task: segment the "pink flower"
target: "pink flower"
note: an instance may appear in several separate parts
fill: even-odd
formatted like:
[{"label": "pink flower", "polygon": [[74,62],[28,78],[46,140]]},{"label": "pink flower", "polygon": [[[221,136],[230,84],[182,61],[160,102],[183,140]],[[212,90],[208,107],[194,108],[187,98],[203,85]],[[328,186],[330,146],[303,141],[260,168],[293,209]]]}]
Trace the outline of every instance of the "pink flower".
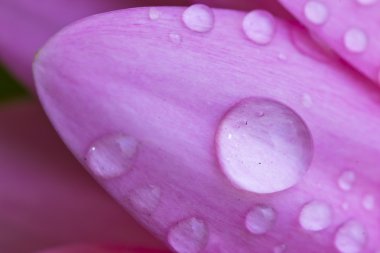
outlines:
[{"label": "pink flower", "polygon": [[[37,55],[33,68],[38,97],[55,128],[74,155],[103,188],[142,225],[177,253],[313,252],[344,253],[378,253],[380,249],[379,187],[380,183],[380,92],[373,81],[377,81],[378,44],[375,24],[380,4],[373,1],[331,2],[321,1],[280,1],[306,28],[302,26],[276,2],[214,1],[203,3],[232,9],[214,9],[200,3],[187,7],[147,7],[119,10],[89,17],[66,27],[50,39]],[[258,7],[267,9],[247,12],[232,10]],[[129,247],[137,241],[126,242]]]}]

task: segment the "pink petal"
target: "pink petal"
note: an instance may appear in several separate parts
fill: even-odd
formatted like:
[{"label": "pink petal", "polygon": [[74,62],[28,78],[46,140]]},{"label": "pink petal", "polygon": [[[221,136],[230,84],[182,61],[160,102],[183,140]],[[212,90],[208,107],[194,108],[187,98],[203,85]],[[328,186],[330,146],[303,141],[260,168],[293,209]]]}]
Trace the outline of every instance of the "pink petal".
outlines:
[{"label": "pink petal", "polygon": [[[39,95],[52,122],[72,151],[107,190],[146,227],[179,252],[238,253],[259,252],[339,252],[373,252],[379,249],[380,225],[380,172],[380,95],[369,82],[329,55],[322,57],[309,56],[309,51],[325,53],[309,40],[296,35],[299,28],[277,19],[262,11],[251,13],[245,23],[247,35],[243,31],[244,13],[225,10],[211,10],[198,6],[191,9],[177,8],[160,8],[161,17],[155,20],[149,19],[149,7],[115,12],[93,17],[69,27],[52,39],[42,51],[33,68]],[[262,27],[250,26],[250,19],[259,20]],[[285,186],[292,180],[295,186]],[[256,177],[265,178],[256,183]]]},{"label": "pink petal", "polygon": [[76,245],[61,247],[53,249],[45,250],[38,253],[169,253],[168,251],[158,250],[154,250],[141,248],[137,249],[132,249],[120,246],[108,246],[88,245],[83,244],[81,245]]},{"label": "pink petal", "polygon": [[376,0],[329,1],[327,0],[279,0],[283,5],[301,22],[310,30],[310,32],[322,40],[333,49],[344,59],[350,63],[355,68],[375,82],[380,82],[380,34],[379,30],[380,16],[380,1]]},{"label": "pink petal", "polygon": [[81,18],[98,13],[119,9],[139,6],[154,5],[181,5],[186,4],[187,0],[86,0],[76,1],[54,0],[39,2],[27,0],[2,0],[0,3],[0,32],[0,61],[5,64],[18,78],[30,87],[34,86],[33,81],[31,66],[37,52],[50,37],[66,25]]},{"label": "pink petal", "polygon": [[2,107],[0,113],[0,224],[0,246],[1,252],[12,253],[29,252],[68,243],[86,242],[109,243],[122,243],[131,247],[163,248],[160,244],[134,221],[126,212],[108,196],[81,167],[66,149],[48,122],[41,108],[36,103],[24,102],[23,103]]}]

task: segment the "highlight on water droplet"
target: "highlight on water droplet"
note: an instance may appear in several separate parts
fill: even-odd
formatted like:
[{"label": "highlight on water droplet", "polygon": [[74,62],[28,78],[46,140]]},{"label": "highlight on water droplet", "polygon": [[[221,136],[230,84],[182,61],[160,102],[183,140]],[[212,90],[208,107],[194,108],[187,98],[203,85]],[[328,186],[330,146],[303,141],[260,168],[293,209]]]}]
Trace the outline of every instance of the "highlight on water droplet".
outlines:
[{"label": "highlight on water droplet", "polygon": [[348,191],[352,189],[353,185],[354,184],[356,179],[356,175],[355,172],[349,170],[343,172],[338,179],[338,184],[339,188],[345,191]]},{"label": "highlight on water droplet", "polygon": [[369,211],[373,210],[375,207],[375,196],[371,194],[367,194],[363,197],[362,204],[363,208]]},{"label": "highlight on water droplet", "polygon": [[214,26],[214,14],[211,8],[206,5],[202,4],[195,4],[189,7],[183,12],[182,19],[185,25],[191,30],[197,32],[201,32],[201,33],[210,31]]},{"label": "highlight on water droplet", "polygon": [[245,223],[245,225],[249,232],[253,234],[264,234],[268,232],[273,226],[275,222],[276,218],[276,213],[274,209],[268,206],[264,205],[256,205],[255,207],[250,210],[246,216]]},{"label": "highlight on water droplet", "polygon": [[168,236],[168,243],[176,252],[181,253],[199,253],[204,249],[207,244],[208,238],[208,229],[206,223],[202,220],[198,218],[193,217],[182,221],[173,226],[170,230]]},{"label": "highlight on water droplet", "polygon": [[129,197],[130,202],[133,208],[136,211],[140,213],[148,214],[152,214],[156,209],[159,204],[161,196],[161,191],[159,187],[152,185],[148,185],[135,189],[130,192]]},{"label": "highlight on water droplet", "polygon": [[366,244],[367,240],[367,232],[365,228],[362,224],[355,220],[350,220],[342,225],[338,230],[335,236],[334,243],[337,250],[341,253],[361,253]]},{"label": "highlight on water droplet", "polygon": [[265,45],[271,42],[274,36],[276,28],[276,21],[272,14],[266,11],[262,10],[255,10],[248,13],[245,17],[242,24],[244,32],[248,38],[257,44]]},{"label": "highlight on water droplet", "polygon": [[355,53],[360,53],[366,50],[368,42],[368,39],[366,33],[362,30],[358,28],[350,28],[345,32],[344,37],[343,39],[345,48],[350,52]]},{"label": "highlight on water droplet", "polygon": [[311,133],[305,123],[297,113],[287,106],[277,101],[265,98],[250,97],[242,100],[227,111],[220,123],[216,137],[216,146],[219,162],[223,171],[232,184],[238,188],[257,193],[273,193],[287,189],[297,184],[307,171],[311,162],[313,153],[313,145]]},{"label": "highlight on water droplet", "polygon": [[160,18],[161,14],[160,10],[158,8],[154,7],[150,7],[149,10],[149,18],[152,20],[156,20]]},{"label": "highlight on water droplet", "polygon": [[302,228],[309,231],[319,231],[323,230],[327,228],[331,225],[332,221],[332,210],[330,206],[326,203],[321,201],[316,200],[308,203],[304,205],[300,213],[299,218],[299,222]]},{"label": "highlight on water droplet", "polygon": [[321,25],[325,23],[328,17],[328,10],[324,3],[317,1],[312,0],[307,2],[304,7],[304,14],[307,20],[311,23],[317,25]]},{"label": "highlight on water droplet", "polygon": [[111,135],[104,136],[93,143],[87,153],[85,158],[87,165],[95,175],[100,177],[109,178],[120,176],[128,171],[132,168],[138,149],[138,143],[136,139],[132,137],[122,134],[109,134]]}]

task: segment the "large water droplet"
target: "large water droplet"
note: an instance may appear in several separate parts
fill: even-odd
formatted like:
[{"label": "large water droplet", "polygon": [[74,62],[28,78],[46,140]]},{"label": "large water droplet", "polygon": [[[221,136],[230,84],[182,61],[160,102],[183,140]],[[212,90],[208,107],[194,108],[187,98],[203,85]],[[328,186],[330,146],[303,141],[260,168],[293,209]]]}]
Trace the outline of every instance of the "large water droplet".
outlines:
[{"label": "large water droplet", "polygon": [[299,222],[303,229],[310,231],[320,231],[325,229],[331,225],[332,219],[332,212],[331,208],[327,203],[320,201],[313,201],[306,204],[301,210],[299,218]]},{"label": "large water droplet", "polygon": [[363,208],[369,211],[374,209],[375,207],[375,196],[371,194],[367,194],[363,197],[362,204]]},{"label": "large water droplet", "polygon": [[258,193],[271,193],[281,191],[289,188],[293,186],[300,180],[307,170],[311,162],[313,151],[312,137],[307,127],[302,119],[291,109],[282,103],[272,100],[264,98],[248,98],[241,101],[230,109],[225,115],[219,126],[216,143],[219,161],[224,172],[234,185],[239,188]]},{"label": "large water droplet", "polygon": [[206,5],[202,4],[194,4],[186,9],[183,14],[182,17],[183,21],[188,28],[193,31],[200,32],[207,32],[211,30],[213,28],[214,24],[214,15],[212,9]]},{"label": "large water droplet", "polygon": [[121,134],[113,134],[101,138],[94,143],[89,150],[86,156],[86,161],[88,166],[96,176],[107,178],[116,177],[121,175],[131,169],[137,153],[138,146],[138,142],[132,137]]},{"label": "large water droplet", "polygon": [[263,205],[256,205],[247,215],[245,221],[246,228],[252,233],[255,234],[264,234],[268,232],[273,226],[276,219],[276,213],[273,208]]},{"label": "large water droplet", "polygon": [[161,194],[160,188],[157,187],[152,185],[148,185],[134,190],[130,193],[129,199],[132,206],[137,212],[140,212],[146,214],[152,214],[156,209],[158,205],[160,200]]},{"label": "large water droplet", "polygon": [[338,185],[342,190],[347,191],[351,190],[356,179],[356,174],[352,171],[344,171],[340,176],[338,180]]},{"label": "large water droplet", "polygon": [[206,246],[208,239],[208,231],[206,223],[202,220],[194,217],[180,222],[170,229],[168,236],[168,241],[170,245],[176,252],[181,253],[198,253]]},{"label": "large water droplet", "polygon": [[338,230],[335,236],[334,244],[340,253],[360,253],[364,247],[366,243],[367,239],[367,234],[366,230],[362,224],[354,220],[351,220],[342,225]]},{"label": "large water droplet", "polygon": [[308,1],[305,5],[304,10],[304,14],[307,20],[311,23],[316,25],[320,25],[324,23],[325,23],[328,17],[328,10],[326,6],[321,2],[317,1]]},{"label": "large water droplet", "polygon": [[247,37],[257,44],[263,44],[261,45],[267,44],[271,42],[275,33],[276,23],[275,18],[269,12],[262,10],[254,10],[246,15],[243,21],[243,29]]},{"label": "large water droplet", "polygon": [[363,30],[356,28],[349,28],[344,35],[344,45],[347,50],[353,53],[360,53],[366,50],[368,42],[368,39],[366,34]]}]

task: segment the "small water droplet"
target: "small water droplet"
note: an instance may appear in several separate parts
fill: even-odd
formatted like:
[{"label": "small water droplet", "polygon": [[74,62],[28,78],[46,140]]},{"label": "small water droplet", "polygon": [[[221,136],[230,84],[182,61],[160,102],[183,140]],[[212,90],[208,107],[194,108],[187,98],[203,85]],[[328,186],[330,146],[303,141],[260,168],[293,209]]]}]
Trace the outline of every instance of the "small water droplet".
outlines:
[{"label": "small water droplet", "polygon": [[276,28],[276,21],[272,14],[266,11],[262,10],[255,10],[248,13],[245,17],[243,21],[243,29],[247,37],[254,42],[258,44],[264,45],[270,43],[274,36]]},{"label": "small water droplet", "polygon": [[288,58],[285,54],[281,53],[280,52],[277,56],[278,59],[282,61],[286,61]]},{"label": "small water droplet", "polygon": [[160,10],[158,8],[152,7],[150,8],[149,9],[149,18],[152,20],[156,20],[160,18],[161,14]]},{"label": "small water droplet", "polygon": [[285,244],[280,244],[282,245],[279,245],[273,248],[273,253],[284,253],[286,249],[287,248]]},{"label": "small water droplet", "polygon": [[338,180],[338,184],[339,188],[345,191],[349,191],[351,190],[356,179],[356,174],[352,171],[344,171],[340,176]]},{"label": "small water droplet", "polygon": [[366,194],[368,195],[365,195],[362,201],[362,204],[363,208],[369,211],[374,209],[375,205],[375,196],[371,194]]},{"label": "small water droplet", "polygon": [[348,210],[349,208],[349,204],[346,202],[344,202],[344,204],[343,202],[341,206],[343,210]]},{"label": "small water droplet", "polygon": [[206,246],[208,239],[208,231],[206,223],[202,220],[194,217],[180,222],[170,229],[168,236],[168,242],[175,251],[179,253],[199,253]]},{"label": "small water droplet", "polygon": [[363,30],[356,28],[350,28],[349,30],[345,32],[344,37],[344,45],[347,50],[353,53],[360,53],[366,50],[368,42],[368,39],[366,34]]},{"label": "small water droplet", "polygon": [[351,220],[343,224],[338,230],[335,236],[334,244],[337,249],[340,253],[360,253],[363,249],[366,243],[367,239],[367,234],[366,230],[362,224],[355,220]]},{"label": "small water droplet", "polygon": [[303,106],[307,108],[311,108],[313,104],[313,102],[312,98],[309,94],[305,93],[306,94],[303,94],[302,98],[302,102]]},{"label": "small water droplet", "polygon": [[105,136],[95,142],[91,147],[88,152],[86,156],[86,161],[88,166],[92,171],[95,175],[106,178],[116,177],[121,175],[131,169],[137,153],[138,146],[138,142],[132,137],[121,134],[114,134],[112,135]]},{"label": "small water droplet", "polygon": [[129,196],[130,202],[133,208],[138,212],[140,212],[146,214],[151,214],[154,212],[158,205],[160,200],[161,194],[160,188],[157,187],[153,185],[149,185],[139,188],[138,188],[132,191]]},{"label": "small water droplet", "polygon": [[202,4],[194,4],[186,9],[182,15],[182,19],[185,24],[190,30],[198,32],[207,32],[211,30],[213,28],[214,24],[214,14],[211,8],[206,5]]},{"label": "small water droplet", "polygon": [[304,14],[307,20],[311,23],[317,25],[321,25],[325,23],[328,17],[328,10],[326,6],[322,2],[318,1],[308,1],[304,7]]},{"label": "small water droplet", "polygon": [[181,35],[180,35],[177,33],[170,33],[169,36],[170,41],[175,44],[178,45],[182,42],[182,38]]},{"label": "small water droplet", "polygon": [[[302,119],[291,109],[282,103],[272,100],[264,98],[252,98],[244,99],[227,111],[219,126],[216,142],[219,161],[224,172],[234,185],[239,188],[258,193],[271,193],[281,191],[289,188],[295,185],[307,171],[312,159],[313,149],[312,137],[307,127]],[[256,116],[263,113],[263,117]]]},{"label": "small water droplet", "polygon": [[320,231],[325,229],[331,225],[332,219],[332,210],[330,206],[326,203],[321,201],[312,201],[303,206],[302,210],[301,210],[299,218],[299,222],[302,228],[309,231]]},{"label": "small water droplet", "polygon": [[378,2],[378,0],[356,0],[356,2],[362,5],[367,6],[365,5],[370,5],[374,4]]},{"label": "small water droplet", "polygon": [[276,213],[273,208],[263,205],[257,205],[251,210],[250,210],[246,216],[245,223],[246,228],[253,234],[264,234],[268,232],[273,226],[276,219]]}]

